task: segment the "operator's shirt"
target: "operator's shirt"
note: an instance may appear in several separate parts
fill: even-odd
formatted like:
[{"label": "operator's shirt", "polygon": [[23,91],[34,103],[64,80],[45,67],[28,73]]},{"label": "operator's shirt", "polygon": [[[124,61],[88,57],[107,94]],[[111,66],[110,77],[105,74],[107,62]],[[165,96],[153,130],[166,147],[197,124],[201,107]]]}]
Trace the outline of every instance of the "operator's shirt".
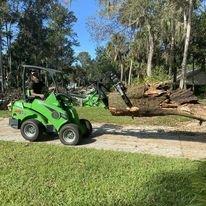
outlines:
[{"label": "operator's shirt", "polygon": [[29,84],[29,88],[31,91],[32,89],[34,93],[39,94],[43,94],[44,92],[45,87],[44,83],[40,81],[41,82],[35,83],[36,82],[32,82]]}]

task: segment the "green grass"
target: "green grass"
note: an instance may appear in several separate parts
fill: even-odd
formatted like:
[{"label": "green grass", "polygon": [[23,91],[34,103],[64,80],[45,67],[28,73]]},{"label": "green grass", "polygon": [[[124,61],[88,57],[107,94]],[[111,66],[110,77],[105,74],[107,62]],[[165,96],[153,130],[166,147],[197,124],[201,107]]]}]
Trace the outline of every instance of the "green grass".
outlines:
[{"label": "green grass", "polygon": [[[103,108],[94,108],[79,107],[77,110],[80,117],[80,118],[84,118],[88,119],[92,122],[104,123],[108,123],[122,125],[149,125],[168,126],[176,126],[181,124],[182,123],[190,120],[191,119],[179,116],[174,116],[154,117],[148,117],[146,118],[144,117],[132,119],[132,117],[116,117],[111,115],[109,111]],[[0,111],[0,117],[7,117],[11,114],[7,111]]]},{"label": "green grass", "polygon": [[10,113],[10,112],[6,110],[4,111],[5,110],[0,110],[0,117],[4,118],[5,117],[9,117]]},{"label": "green grass", "polygon": [[81,118],[86,118],[93,122],[97,122],[101,123],[101,122],[114,124],[125,125],[149,125],[168,126],[176,126],[182,123],[183,122],[190,121],[191,119],[179,116],[173,116],[153,117],[146,117],[136,118],[132,119],[132,117],[118,117],[112,116],[108,110],[101,108],[87,108],[83,107],[81,108],[77,108],[77,110]]},{"label": "green grass", "polygon": [[192,205],[201,200],[204,206],[205,197],[205,182],[206,166],[205,162],[196,162],[183,159],[174,159],[136,154],[75,148],[41,144],[15,143],[0,141],[0,205],[19,205],[23,206],[32,205],[68,205],[72,206],[99,205],[108,206],[112,205],[159,206],[183,206]]}]

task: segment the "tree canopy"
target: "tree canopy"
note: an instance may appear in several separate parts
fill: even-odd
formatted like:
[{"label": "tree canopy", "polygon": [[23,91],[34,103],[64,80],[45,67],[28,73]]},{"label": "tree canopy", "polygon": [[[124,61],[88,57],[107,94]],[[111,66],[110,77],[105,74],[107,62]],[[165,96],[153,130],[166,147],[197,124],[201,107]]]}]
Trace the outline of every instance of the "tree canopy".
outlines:
[{"label": "tree canopy", "polygon": [[8,84],[3,86],[17,86],[20,78],[19,64],[30,64],[62,69],[74,72],[73,76],[77,75],[86,77],[87,81],[99,79],[108,71],[116,71],[121,76],[121,80],[128,84],[142,80],[149,80],[154,78],[161,79],[170,79],[177,85],[177,78],[180,88],[185,88],[186,76],[187,72],[193,69],[206,69],[206,60],[205,56],[206,52],[206,26],[206,8],[204,0],[97,0],[99,4],[99,10],[98,17],[90,17],[87,24],[90,33],[93,40],[100,42],[104,41],[104,47],[98,47],[96,51],[96,57],[92,58],[86,50],[75,56],[73,47],[78,45],[78,39],[73,30],[73,26],[77,19],[71,10],[63,5],[57,0],[2,0],[0,3],[0,79],[7,79]]},{"label": "tree canopy", "polygon": [[66,8],[56,0],[5,0],[0,2],[0,48],[1,58],[0,64],[1,72],[6,80],[7,78],[10,84],[16,85],[20,74],[19,65],[26,64],[45,66],[53,68],[68,69],[74,61],[74,53],[73,46],[78,45],[76,35],[72,29],[73,25],[77,20],[73,12]]},{"label": "tree canopy", "polygon": [[[103,31],[105,36],[109,36],[106,48],[109,57],[111,61],[117,63],[120,72],[123,80],[129,84],[136,79],[142,78],[146,79],[156,77],[162,74],[176,82],[178,74],[181,76],[180,87],[185,87],[185,80],[187,71],[193,69],[205,68],[205,51],[204,47],[205,43],[205,34],[204,30],[205,26],[205,1],[197,0],[185,0],[183,1],[177,0],[119,0],[121,1],[112,0],[98,0],[101,10],[99,14],[106,22],[105,27],[106,29],[109,21],[114,24],[113,30],[102,29],[103,25],[99,25],[101,29],[98,30],[98,25],[93,26],[94,22],[89,26],[89,29]],[[90,33],[93,35],[95,31]]]}]

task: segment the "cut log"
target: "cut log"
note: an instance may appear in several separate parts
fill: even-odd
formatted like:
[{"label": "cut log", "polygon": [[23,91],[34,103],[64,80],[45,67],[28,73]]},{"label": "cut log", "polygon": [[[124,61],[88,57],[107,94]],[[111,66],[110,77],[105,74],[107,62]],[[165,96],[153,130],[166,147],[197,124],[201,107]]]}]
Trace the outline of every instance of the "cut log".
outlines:
[{"label": "cut log", "polygon": [[163,116],[170,115],[177,115],[187,117],[201,121],[201,122],[206,121],[206,107],[202,108],[202,104],[200,107],[194,103],[193,105],[181,106],[177,108],[164,108],[156,109],[144,110],[140,109],[136,111],[133,111],[125,109],[119,109],[110,107],[109,109],[112,115],[115,116],[123,116],[142,117]]}]

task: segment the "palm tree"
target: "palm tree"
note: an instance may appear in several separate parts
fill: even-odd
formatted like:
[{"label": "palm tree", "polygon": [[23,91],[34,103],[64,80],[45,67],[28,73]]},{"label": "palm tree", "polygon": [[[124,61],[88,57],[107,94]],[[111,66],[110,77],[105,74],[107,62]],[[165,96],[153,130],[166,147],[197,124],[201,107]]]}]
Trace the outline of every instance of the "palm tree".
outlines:
[{"label": "palm tree", "polygon": [[122,81],[124,77],[124,60],[128,50],[128,45],[126,41],[125,37],[118,34],[114,35],[113,35],[110,42],[108,43],[107,48],[107,52],[108,56],[112,59],[113,62],[118,64],[120,66],[121,80]]},{"label": "palm tree", "polygon": [[189,3],[187,8],[186,9],[188,18],[187,16],[187,19],[186,30],[185,43],[183,56],[182,67],[182,72],[181,72],[182,74],[179,87],[181,88],[179,89],[183,89],[186,88],[186,74],[187,70],[186,66],[187,64],[187,60],[189,45],[191,33],[192,14],[193,6],[193,0],[189,0],[189,2],[187,3]]},{"label": "palm tree", "polygon": [[182,42],[184,38],[184,32],[185,34],[184,27],[184,23],[182,20],[182,12],[183,14],[182,8],[184,7],[181,2],[180,2],[173,0],[169,0],[165,5],[163,11],[162,9],[161,26],[161,37],[162,41],[166,43],[166,48],[164,52],[163,51],[163,56],[166,60],[167,64],[169,68],[168,69],[169,76],[172,77],[172,75],[176,76],[177,70],[176,72],[177,69],[174,64],[175,56],[175,49],[178,44],[179,46]]}]

